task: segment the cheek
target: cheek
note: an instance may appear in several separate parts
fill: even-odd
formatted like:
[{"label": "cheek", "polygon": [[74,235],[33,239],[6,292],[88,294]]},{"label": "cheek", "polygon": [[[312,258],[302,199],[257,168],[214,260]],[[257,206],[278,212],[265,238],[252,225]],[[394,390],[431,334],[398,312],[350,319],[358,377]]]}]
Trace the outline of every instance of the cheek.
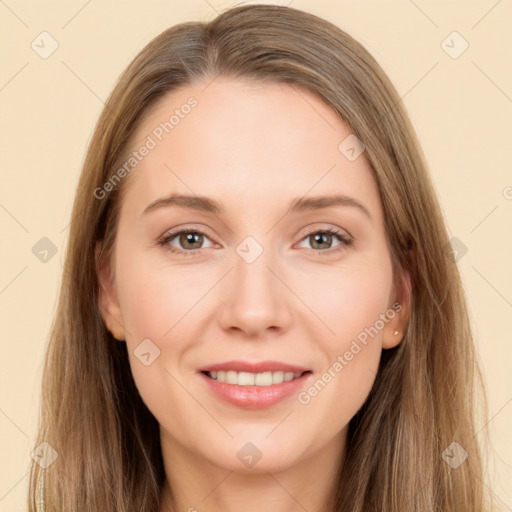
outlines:
[{"label": "cheek", "polygon": [[[314,315],[322,322],[321,331],[325,339],[330,341],[335,349],[343,349],[345,343],[356,337],[367,328],[375,324],[387,309],[392,288],[392,270],[391,263],[386,257],[379,258],[369,258],[356,264],[336,267],[319,267],[308,273],[302,272],[303,277],[295,283],[294,288]],[[305,315],[309,318],[314,316]]]},{"label": "cheek", "polygon": [[[317,330],[311,329],[309,333],[322,354],[324,365],[311,385],[299,399],[300,403],[318,410],[330,410],[327,421],[333,432],[341,425],[347,424],[365,401],[373,385],[381,356],[383,327],[386,325],[382,318],[390,319],[386,316],[392,284],[392,270],[390,260],[381,259],[337,271],[319,272],[306,281],[300,293],[307,298],[307,304],[322,321],[323,326],[318,330],[318,321],[314,322]],[[314,413],[309,410],[313,417],[324,417],[323,415]]]},{"label": "cheek", "polygon": [[[179,280],[178,273],[163,269],[161,263],[155,262],[142,253],[138,253],[132,249],[123,251],[120,243],[119,257],[116,262],[116,285],[126,333],[126,342],[134,378],[142,395],[144,390],[158,389],[157,379],[161,379],[165,367],[172,371],[168,361],[176,360],[182,348],[178,340],[173,335],[173,329],[178,329],[180,320],[185,317],[190,305],[193,287],[187,286],[183,279]],[[144,353],[149,352],[152,363],[146,367],[136,356],[139,352],[139,347],[147,347]],[[173,344],[164,342],[171,339]],[[197,302],[197,290],[194,298]]]},{"label": "cheek", "polygon": [[[126,262],[125,268],[120,267],[118,288],[125,326],[127,331],[126,341],[132,375],[142,399],[148,408],[162,425],[168,423],[169,403],[179,410],[187,410],[189,397],[174,380],[173,375],[180,380],[178,367],[182,364],[183,354],[187,353],[192,337],[184,335],[183,329],[187,327],[187,321],[194,312],[193,306],[205,292],[194,287],[194,283],[178,272],[174,272],[146,264],[138,266],[135,262]],[[148,354],[147,360],[145,365],[143,354]]]},{"label": "cheek", "polygon": [[138,338],[152,338],[159,340],[171,335],[171,331],[181,321],[208,290],[209,282],[204,275],[191,270],[165,267],[161,261],[155,263],[141,258],[141,261],[131,260],[119,265],[118,289],[125,326],[129,333],[132,343],[136,343]]}]

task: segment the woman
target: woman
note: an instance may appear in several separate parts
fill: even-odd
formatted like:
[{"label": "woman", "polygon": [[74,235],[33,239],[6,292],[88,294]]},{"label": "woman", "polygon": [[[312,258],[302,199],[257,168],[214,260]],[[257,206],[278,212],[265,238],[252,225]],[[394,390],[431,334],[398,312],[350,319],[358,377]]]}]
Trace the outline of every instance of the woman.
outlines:
[{"label": "woman", "polygon": [[361,45],[334,25],[294,8],[254,5],[231,8],[209,23],[190,22],[170,28],[149,43],[123,73],[106,104],[90,144],[75,199],[60,300],[44,370],[38,461],[32,465],[29,510],[103,511],[252,510],[401,511],[480,511],[486,508],[480,451],[474,436],[474,376],[481,385],[462,287],[438,204],[416,136],[397,93],[378,64]]}]

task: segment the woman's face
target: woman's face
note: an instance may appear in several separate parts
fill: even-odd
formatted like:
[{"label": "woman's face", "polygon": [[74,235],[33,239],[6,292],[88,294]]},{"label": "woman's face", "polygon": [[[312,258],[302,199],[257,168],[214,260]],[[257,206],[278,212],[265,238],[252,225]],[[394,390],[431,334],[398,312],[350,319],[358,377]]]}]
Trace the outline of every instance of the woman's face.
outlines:
[{"label": "woman's face", "polygon": [[[361,407],[374,382],[382,349],[398,345],[404,330],[406,309],[395,289],[380,200],[363,149],[334,111],[311,93],[283,84],[252,84],[219,78],[209,84],[189,85],[163,97],[140,124],[131,147],[134,152],[127,181],[111,265],[113,287],[102,269],[102,314],[109,329],[120,339],[126,339],[132,373],[142,398],[160,424],[163,450],[182,450],[203,461],[233,471],[273,471],[290,467],[333,447],[341,456],[348,422]],[[214,380],[200,371],[213,365],[231,372]],[[279,383],[289,370],[305,374],[296,380]]]}]

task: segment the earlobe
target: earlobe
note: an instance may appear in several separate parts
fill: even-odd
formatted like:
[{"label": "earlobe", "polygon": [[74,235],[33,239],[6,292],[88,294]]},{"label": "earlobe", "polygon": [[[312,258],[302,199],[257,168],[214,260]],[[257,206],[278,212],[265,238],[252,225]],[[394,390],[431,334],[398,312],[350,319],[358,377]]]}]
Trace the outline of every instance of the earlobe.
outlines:
[{"label": "earlobe", "polygon": [[384,329],[382,344],[383,349],[393,348],[399,345],[402,340],[409,321],[411,308],[411,295],[412,291],[410,275],[407,271],[403,271],[398,288],[398,295],[391,308],[395,312]]},{"label": "earlobe", "polygon": [[107,329],[116,340],[125,341],[124,325],[121,310],[115,289],[115,284],[111,270],[111,263],[109,259],[102,256],[102,247],[100,242],[98,242],[95,249],[96,270],[98,281],[99,294],[98,299],[98,306],[100,314]]}]

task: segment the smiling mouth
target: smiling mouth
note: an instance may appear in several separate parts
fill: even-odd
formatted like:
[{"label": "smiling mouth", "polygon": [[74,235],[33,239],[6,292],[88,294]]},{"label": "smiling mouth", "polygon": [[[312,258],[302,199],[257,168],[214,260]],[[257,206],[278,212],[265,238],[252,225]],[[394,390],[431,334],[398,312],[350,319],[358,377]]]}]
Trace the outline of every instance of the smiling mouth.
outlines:
[{"label": "smiling mouth", "polygon": [[231,370],[226,371],[203,371],[202,373],[209,377],[210,379],[227,384],[242,386],[259,386],[264,387],[285,383],[299,378],[306,374],[311,373],[311,371],[306,371],[297,373],[293,372],[282,372],[284,371],[268,372],[255,373],[247,372],[239,372]]}]

